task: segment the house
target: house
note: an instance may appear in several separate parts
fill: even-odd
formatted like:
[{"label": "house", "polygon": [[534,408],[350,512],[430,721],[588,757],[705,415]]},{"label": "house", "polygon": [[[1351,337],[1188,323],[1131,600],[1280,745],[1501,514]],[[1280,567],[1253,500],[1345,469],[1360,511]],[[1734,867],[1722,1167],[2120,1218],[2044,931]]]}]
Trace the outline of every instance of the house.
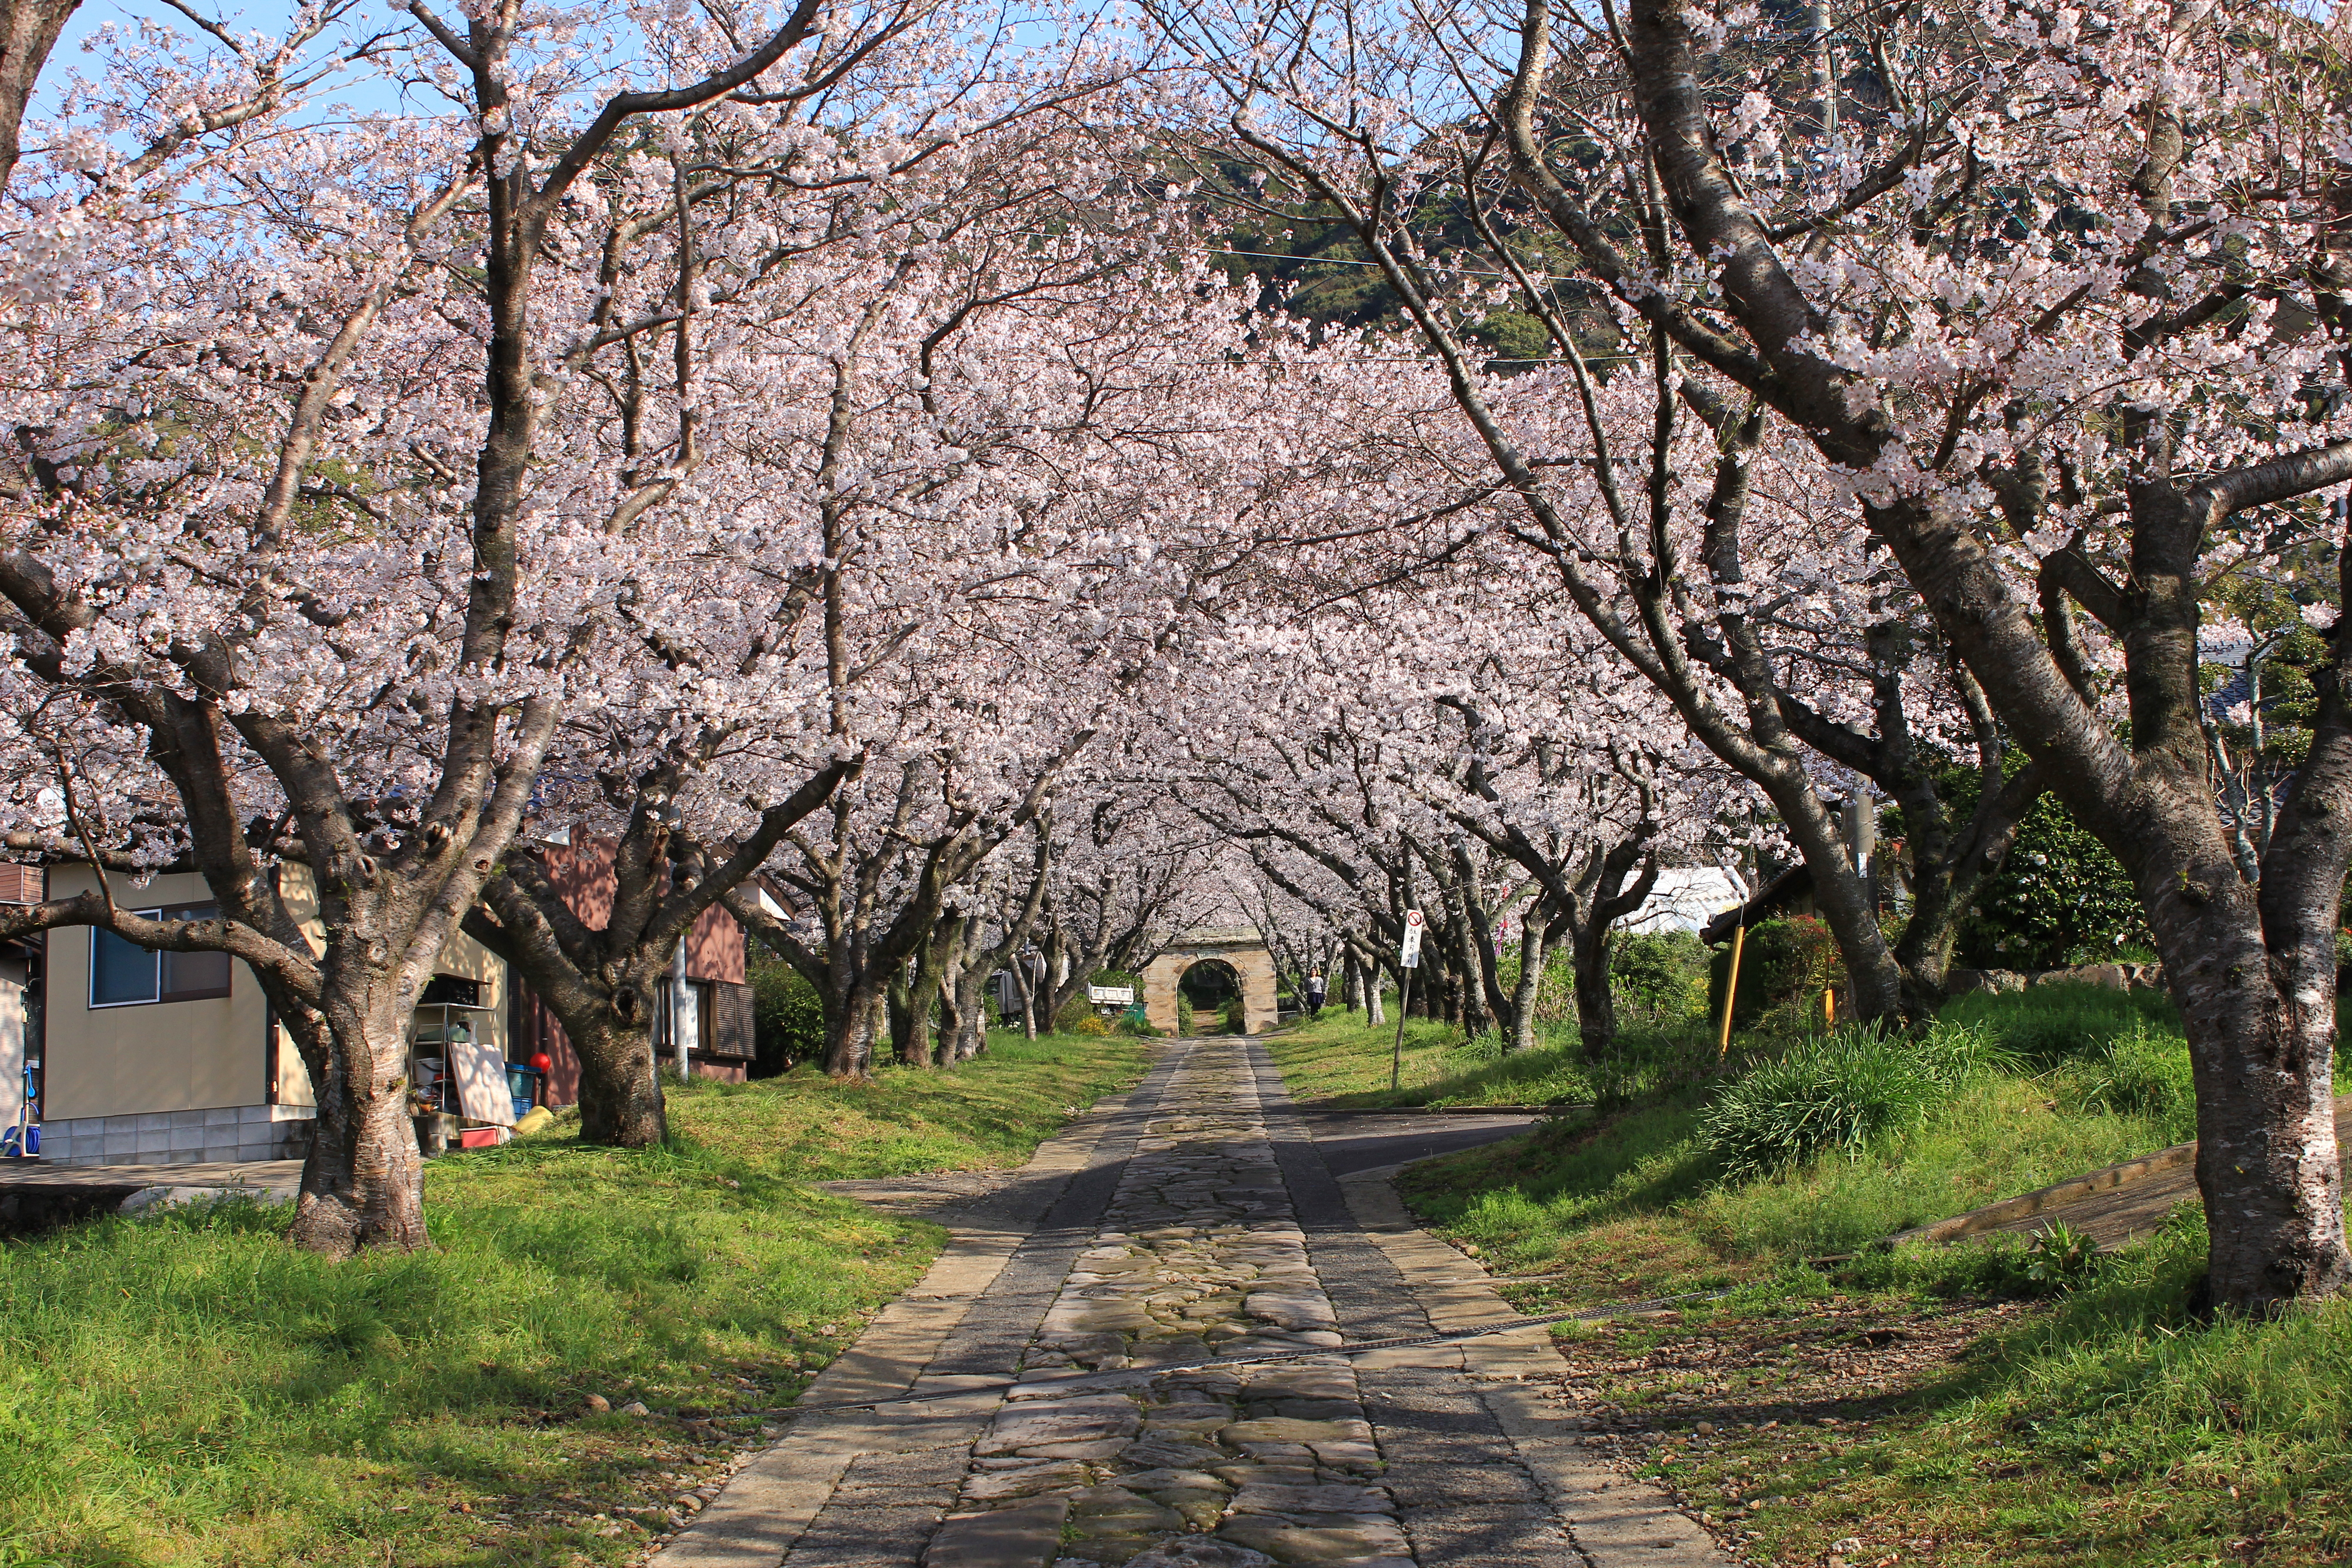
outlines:
[{"label": "house", "polygon": [[1711,947],[1730,941],[1736,929],[1750,928],[1765,920],[1797,915],[1810,915],[1816,913],[1811,871],[1801,863],[1770,879],[1746,903],[1719,914],[1700,929],[1701,941]]},{"label": "house", "polygon": [[1621,921],[1621,929],[1639,932],[1698,931],[1709,925],[1717,912],[1743,898],[1744,889],[1731,873],[1718,866],[1662,867],[1648,898],[1635,913]]},{"label": "house", "polygon": [[[92,926],[66,926],[49,932],[43,946],[38,1040],[43,1157],[52,1163],[159,1165],[300,1157],[307,1151],[317,1110],[308,1072],[249,968],[224,954],[156,953]],[[478,1038],[505,1048],[510,1001],[504,965],[469,937],[451,936],[417,1009],[417,1030],[446,1029],[452,1009],[463,1010]],[[139,884],[117,876],[112,890],[121,905],[160,918],[209,919],[217,910],[200,874],[162,873]],[[281,894],[306,927],[316,929],[316,902],[306,868],[292,864],[279,869]],[[90,867],[68,865],[47,873],[55,896],[72,896],[98,886]]]},{"label": "house", "polygon": [[[715,905],[702,915],[681,942],[670,973],[659,985],[653,1042],[657,1062],[678,1065],[697,1075],[740,1082],[748,1076],[756,1054],[753,1004],[746,972],[746,940],[741,925],[723,907]],[[533,844],[549,879],[572,913],[591,929],[602,929],[609,919],[618,886],[614,866],[616,840],[573,830]],[[541,1053],[551,1060],[542,1103],[556,1107],[577,1103],[580,1060],[552,1011],[518,977],[514,990],[511,1059],[528,1061]]]},{"label": "house", "polygon": [[[247,967],[224,954],[155,953],[91,926],[68,926],[27,948],[0,948],[0,1125],[15,1124],[26,1062],[35,1063],[44,1160],[59,1164],[169,1164],[295,1158],[306,1154],[317,1112],[307,1070]],[[551,1013],[496,956],[463,933],[452,934],[418,1002],[410,1036],[423,1054],[458,1030],[514,1062],[545,1052],[552,1063],[541,1101],[555,1107],[577,1102],[579,1061]],[[680,1040],[693,1073],[740,1082],[755,1051],[742,928],[724,909],[713,908],[695,925],[660,992],[655,1044],[661,1061],[675,1061]],[[611,840],[536,844],[572,911],[592,926],[608,918],[615,888]],[[139,884],[116,876],[112,890],[123,905],[159,918],[208,918],[217,911],[205,881],[195,873],[160,873]],[[280,891],[300,920],[316,930],[315,902],[306,868],[280,868]],[[0,865],[0,902],[38,902],[37,869]],[[50,892],[63,898],[97,888],[91,868],[68,864],[47,873]],[[9,876],[33,879],[27,894]]]}]

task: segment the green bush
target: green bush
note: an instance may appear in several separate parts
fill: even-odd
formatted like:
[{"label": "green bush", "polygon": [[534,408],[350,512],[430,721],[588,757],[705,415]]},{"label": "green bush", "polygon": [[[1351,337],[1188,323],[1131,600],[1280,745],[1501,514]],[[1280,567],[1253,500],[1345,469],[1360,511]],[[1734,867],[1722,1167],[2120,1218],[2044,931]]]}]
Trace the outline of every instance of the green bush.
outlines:
[{"label": "green bush", "polygon": [[1246,1015],[1243,998],[1236,993],[1228,998],[1224,1005],[1223,1018],[1227,1032],[1234,1035],[1246,1034]]},{"label": "green bush", "polygon": [[1986,886],[1961,928],[1958,952],[1969,967],[2031,970],[2115,960],[2126,951],[2152,943],[2136,893],[2119,862],[2095,838],[2079,827],[2054,794],[2045,794],[2028,813],[2000,873]]},{"label": "green bush", "polygon": [[824,1031],[822,1000],[816,989],[788,963],[775,958],[755,958],[746,968],[753,997],[756,1062],[761,1076],[771,1076],[787,1070],[794,1061],[815,1059],[824,1053]]},{"label": "green bush", "polygon": [[1653,1018],[1677,1019],[1689,1014],[1704,998],[1698,986],[1706,975],[1710,955],[1694,931],[1628,932],[1616,936],[1609,957],[1613,988]]},{"label": "green bush", "polygon": [[1191,1000],[1180,993],[1177,1005],[1177,1032],[1180,1037],[1191,1038],[1196,1035],[1196,1019]]},{"label": "green bush", "polygon": [[1702,1117],[1701,1134],[1727,1180],[1753,1180],[1837,1153],[1854,1158],[1882,1135],[1916,1126],[1950,1089],[2004,1060],[1989,1034],[1962,1028],[1932,1028],[1921,1036],[1910,1037],[1866,1025],[1802,1041],[1777,1059],[1763,1062],[1721,1092]]},{"label": "green bush", "polygon": [[1055,1033],[1103,1032],[1108,1030],[1085,1030],[1080,1029],[1081,1020],[1095,1019],[1093,1006],[1082,987],[1053,1017],[1050,1027]]},{"label": "green bush", "polygon": [[[1761,922],[1748,929],[1741,945],[1738,992],[1733,1020],[1736,1028],[1751,1028],[1771,1012],[1787,1009],[1798,1019],[1818,1015],[1818,999],[1823,988],[1833,983],[1839,967],[1835,940],[1822,922],[1807,915]],[[1708,997],[1709,1018],[1719,1019],[1732,948],[1729,943],[1717,948],[1710,965]]]}]

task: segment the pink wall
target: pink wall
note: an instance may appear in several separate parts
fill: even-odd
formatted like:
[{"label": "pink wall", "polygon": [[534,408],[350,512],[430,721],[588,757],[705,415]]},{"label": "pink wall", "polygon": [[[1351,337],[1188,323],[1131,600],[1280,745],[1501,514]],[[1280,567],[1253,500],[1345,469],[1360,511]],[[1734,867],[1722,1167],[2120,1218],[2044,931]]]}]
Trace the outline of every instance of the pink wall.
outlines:
[{"label": "pink wall", "polygon": [[[603,836],[592,837],[575,831],[571,845],[545,844],[535,846],[558,893],[577,917],[593,929],[602,929],[609,919],[617,886],[613,869],[616,841]],[[740,984],[746,980],[743,937],[740,925],[722,906],[713,905],[699,917],[686,937],[686,973],[689,977]]]}]

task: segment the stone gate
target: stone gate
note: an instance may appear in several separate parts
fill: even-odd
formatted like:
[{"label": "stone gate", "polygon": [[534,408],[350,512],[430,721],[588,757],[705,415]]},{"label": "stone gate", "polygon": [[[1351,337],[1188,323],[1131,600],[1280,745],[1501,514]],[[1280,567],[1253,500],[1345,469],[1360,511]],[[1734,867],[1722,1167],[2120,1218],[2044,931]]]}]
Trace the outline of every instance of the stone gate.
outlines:
[{"label": "stone gate", "polygon": [[1245,1033],[1263,1034],[1277,1021],[1276,973],[1270,953],[1258,931],[1254,926],[1188,931],[1171,942],[1144,970],[1144,1007],[1147,1021],[1169,1036],[1178,1031],[1178,985],[1184,972],[1202,960],[1221,960],[1232,967],[1239,978]]}]

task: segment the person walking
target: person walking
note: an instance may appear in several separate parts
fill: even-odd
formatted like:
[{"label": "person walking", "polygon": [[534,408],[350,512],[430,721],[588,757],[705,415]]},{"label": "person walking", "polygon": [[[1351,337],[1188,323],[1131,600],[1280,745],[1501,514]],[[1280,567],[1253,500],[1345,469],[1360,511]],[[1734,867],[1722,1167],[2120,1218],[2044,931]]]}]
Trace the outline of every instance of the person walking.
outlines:
[{"label": "person walking", "polygon": [[1306,982],[1305,998],[1310,1020],[1319,1017],[1319,1011],[1325,1001],[1327,992],[1325,980],[1319,969],[1310,973]]}]

